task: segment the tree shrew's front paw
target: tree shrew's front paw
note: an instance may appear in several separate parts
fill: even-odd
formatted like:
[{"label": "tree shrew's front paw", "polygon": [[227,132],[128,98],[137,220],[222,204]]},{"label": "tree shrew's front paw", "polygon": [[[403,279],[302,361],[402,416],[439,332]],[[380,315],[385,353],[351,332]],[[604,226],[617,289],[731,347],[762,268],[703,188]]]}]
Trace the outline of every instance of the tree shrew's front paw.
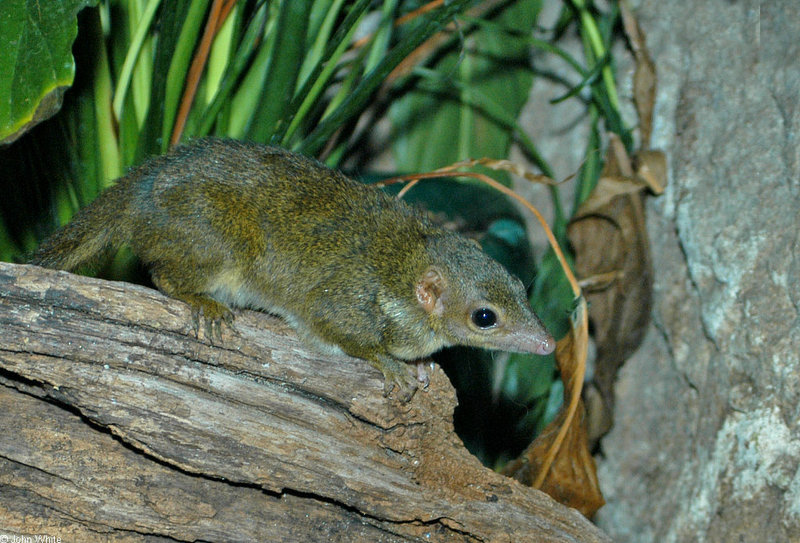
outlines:
[{"label": "tree shrew's front paw", "polygon": [[396,397],[400,399],[403,403],[410,401],[421,383],[428,384],[419,378],[414,366],[392,358],[384,357],[379,360],[369,361],[372,365],[382,372],[384,379],[384,396],[388,396],[397,388]]},{"label": "tree shrew's front paw", "polygon": [[195,336],[199,338],[199,331],[202,323],[204,329],[205,335],[212,344],[216,341],[218,343],[222,343],[222,330],[223,324],[228,326],[229,329],[235,332],[234,323],[234,315],[227,306],[210,298],[199,296],[188,302],[192,309],[192,326],[195,333]]}]

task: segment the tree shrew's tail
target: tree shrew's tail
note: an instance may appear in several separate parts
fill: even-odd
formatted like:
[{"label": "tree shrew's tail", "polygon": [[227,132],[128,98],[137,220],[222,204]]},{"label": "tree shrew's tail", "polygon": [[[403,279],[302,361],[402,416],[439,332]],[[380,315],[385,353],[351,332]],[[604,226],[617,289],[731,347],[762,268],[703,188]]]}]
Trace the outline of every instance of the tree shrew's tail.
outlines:
[{"label": "tree shrew's tail", "polygon": [[133,184],[129,178],[122,178],[113,186],[105,190],[88,206],[80,210],[70,222],[58,230],[41,244],[34,254],[31,263],[45,267],[72,271],[80,267],[96,265],[113,250],[130,240],[132,233],[127,211],[133,190]]}]

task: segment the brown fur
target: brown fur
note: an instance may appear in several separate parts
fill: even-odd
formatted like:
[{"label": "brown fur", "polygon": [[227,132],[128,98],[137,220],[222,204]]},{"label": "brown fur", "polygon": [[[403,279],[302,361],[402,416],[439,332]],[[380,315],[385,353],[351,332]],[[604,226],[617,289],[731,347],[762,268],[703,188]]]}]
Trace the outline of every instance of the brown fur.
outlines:
[{"label": "brown fur", "polygon": [[[73,270],[126,243],[150,269],[155,283],[162,292],[191,304],[197,327],[202,317],[210,334],[217,336],[222,322],[233,323],[229,306],[250,307],[282,315],[308,341],[366,359],[385,374],[388,391],[395,384],[412,393],[416,382],[402,362],[420,359],[445,346],[457,344],[544,354],[553,350],[554,341],[529,308],[522,285],[470,241],[430,223],[409,206],[307,158],[281,149],[253,143],[208,138],[184,145],[131,171],[42,245],[32,261],[43,266]],[[482,330],[473,321],[474,310],[489,307],[497,317],[497,323]]]}]

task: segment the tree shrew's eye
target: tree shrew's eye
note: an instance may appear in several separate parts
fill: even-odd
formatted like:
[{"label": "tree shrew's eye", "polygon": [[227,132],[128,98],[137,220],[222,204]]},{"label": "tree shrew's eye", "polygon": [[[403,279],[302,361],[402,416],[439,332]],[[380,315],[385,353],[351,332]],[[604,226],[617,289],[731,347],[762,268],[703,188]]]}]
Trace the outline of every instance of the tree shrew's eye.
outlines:
[{"label": "tree shrew's eye", "polygon": [[497,316],[494,311],[488,308],[479,308],[472,313],[472,320],[475,325],[482,329],[493,327],[497,322]]}]

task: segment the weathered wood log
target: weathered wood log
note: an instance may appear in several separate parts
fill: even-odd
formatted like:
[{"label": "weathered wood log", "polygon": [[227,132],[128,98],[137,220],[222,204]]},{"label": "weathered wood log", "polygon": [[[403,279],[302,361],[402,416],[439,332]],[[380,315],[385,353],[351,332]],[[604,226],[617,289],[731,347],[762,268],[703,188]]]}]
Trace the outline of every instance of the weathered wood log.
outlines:
[{"label": "weathered wood log", "polygon": [[382,395],[382,376],[363,361],[343,356],[320,356],[304,347],[282,321],[261,313],[240,310],[236,317],[236,333],[225,329],[221,345],[194,336],[188,307],[151,289],[36,268],[0,263],[0,426],[0,534],[45,534],[71,541],[460,541],[608,541],[607,537],[583,517],[540,493],[481,466],[453,432],[454,391],[438,366],[432,373],[431,385],[405,405]]}]

